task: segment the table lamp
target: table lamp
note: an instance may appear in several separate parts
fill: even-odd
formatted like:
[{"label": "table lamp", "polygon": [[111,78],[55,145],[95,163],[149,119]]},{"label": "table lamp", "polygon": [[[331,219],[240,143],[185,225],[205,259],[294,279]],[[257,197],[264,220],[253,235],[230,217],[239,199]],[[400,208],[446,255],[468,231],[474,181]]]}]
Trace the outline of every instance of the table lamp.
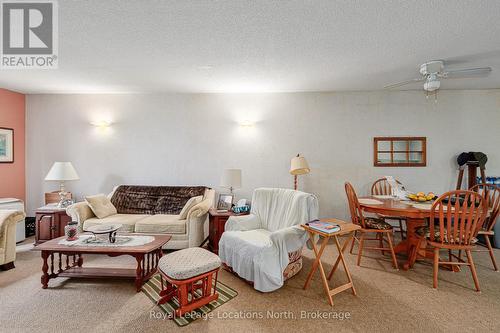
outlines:
[{"label": "table lamp", "polygon": [[294,190],[297,190],[298,186],[298,175],[309,174],[310,170],[309,166],[305,158],[299,154],[297,154],[297,156],[291,159],[291,161],[290,174],[294,175]]},{"label": "table lamp", "polygon": [[65,190],[65,186],[64,182],[66,181],[79,180],[79,177],[71,162],[55,162],[49,171],[45,179],[47,181],[60,181],[60,189],[59,194],[60,200],[58,204],[58,208],[66,208],[70,203],[66,197],[67,194]]},{"label": "table lamp", "polygon": [[221,180],[220,186],[225,187],[230,189],[231,194],[233,194],[233,189],[240,188],[241,188],[241,183],[242,176],[241,169],[226,169],[223,173]]}]

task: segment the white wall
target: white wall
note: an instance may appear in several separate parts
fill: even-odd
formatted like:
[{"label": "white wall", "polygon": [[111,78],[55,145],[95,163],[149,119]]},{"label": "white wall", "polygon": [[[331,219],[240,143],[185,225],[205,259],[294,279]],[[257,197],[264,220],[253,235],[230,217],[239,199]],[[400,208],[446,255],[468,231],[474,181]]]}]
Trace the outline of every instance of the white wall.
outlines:
[{"label": "white wall", "polygon": [[[317,194],[320,200],[321,216],[346,217],[346,207],[343,183],[350,180],[361,194],[367,194],[370,184],[378,177],[392,173],[410,189],[439,192],[454,188],[457,176],[455,156],[462,151],[482,151],[488,154],[487,174],[500,176],[500,90],[478,91],[441,91],[437,104],[425,98],[423,92],[372,92],[221,95],[217,94],[73,95],[30,95],[27,99],[27,196],[29,213],[42,204],[44,192],[58,189],[58,185],[45,182],[44,177],[54,161],[72,161],[82,180],[67,184],[68,189],[78,196],[110,191],[117,184],[139,184],[172,185],[200,184],[217,187],[223,168],[241,168],[243,172],[243,188],[237,191],[237,197],[250,197],[253,189],[260,186],[292,187],[292,179],[288,172],[290,158],[299,152],[307,158],[313,171],[300,179],[300,189]],[[428,164],[426,168],[373,168],[372,141],[374,136],[427,136]],[[114,123],[108,132],[103,132],[89,124],[103,118],[111,119]],[[249,129],[241,128],[237,122],[247,119],[254,121],[256,127]]]}]

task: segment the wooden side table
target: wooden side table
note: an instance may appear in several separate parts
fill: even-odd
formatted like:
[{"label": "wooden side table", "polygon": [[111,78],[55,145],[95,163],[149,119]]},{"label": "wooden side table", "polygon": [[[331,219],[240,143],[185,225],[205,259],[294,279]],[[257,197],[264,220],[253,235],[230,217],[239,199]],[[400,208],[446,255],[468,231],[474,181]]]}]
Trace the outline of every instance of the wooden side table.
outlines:
[{"label": "wooden side table", "polygon": [[219,241],[225,228],[225,224],[230,216],[248,215],[248,213],[238,214],[233,213],[232,211],[219,212],[214,208],[209,209],[209,232],[208,241],[209,239],[208,248],[209,250],[218,255],[218,247]]},{"label": "wooden side table", "polygon": [[[335,219],[322,219],[321,222],[328,222],[338,224],[341,229],[337,233],[327,234],[311,228],[306,225],[301,225],[308,232],[316,258],[308,275],[303,289],[306,290],[315,272],[319,266],[321,279],[322,279],[324,288],[331,306],[333,306],[333,295],[337,294],[345,290],[351,289],[353,294],[356,295],[356,290],[355,290],[351,275],[344,257],[344,253],[352,239],[356,230],[360,229],[360,226]],[[339,254],[328,277],[326,275],[321,261],[321,257],[328,242],[333,237]],[[332,277],[341,261],[348,279],[348,283],[344,284],[333,289],[330,289],[328,282]],[[320,248],[318,249],[314,241],[314,236],[319,234],[323,239]],[[350,235],[341,247],[338,237],[343,235]]]},{"label": "wooden side table", "polygon": [[56,207],[45,206],[40,208],[35,211],[35,226],[36,230],[35,237],[35,245],[37,245],[52,239],[64,236],[64,227],[71,221],[71,217],[67,215],[65,209],[61,209]]}]

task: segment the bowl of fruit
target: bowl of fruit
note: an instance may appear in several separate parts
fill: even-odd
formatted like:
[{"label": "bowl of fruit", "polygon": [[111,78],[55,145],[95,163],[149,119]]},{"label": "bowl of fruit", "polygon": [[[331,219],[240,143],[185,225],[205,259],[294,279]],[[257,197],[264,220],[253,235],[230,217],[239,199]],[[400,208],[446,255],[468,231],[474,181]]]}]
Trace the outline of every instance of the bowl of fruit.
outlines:
[{"label": "bowl of fruit", "polygon": [[425,202],[433,200],[438,197],[432,192],[430,192],[426,194],[423,192],[419,192],[417,193],[411,193],[407,195],[408,198],[413,201],[418,202]]}]

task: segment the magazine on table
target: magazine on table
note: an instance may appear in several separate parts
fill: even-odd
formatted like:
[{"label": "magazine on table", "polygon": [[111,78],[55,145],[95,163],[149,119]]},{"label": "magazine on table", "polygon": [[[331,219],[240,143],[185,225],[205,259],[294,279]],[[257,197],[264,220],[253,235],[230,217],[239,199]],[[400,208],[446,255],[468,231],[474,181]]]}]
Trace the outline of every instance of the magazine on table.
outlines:
[{"label": "magazine on table", "polygon": [[319,220],[314,220],[307,223],[306,224],[306,225],[313,229],[327,234],[331,234],[340,231],[341,229],[339,225],[334,223],[327,222],[323,222]]}]

